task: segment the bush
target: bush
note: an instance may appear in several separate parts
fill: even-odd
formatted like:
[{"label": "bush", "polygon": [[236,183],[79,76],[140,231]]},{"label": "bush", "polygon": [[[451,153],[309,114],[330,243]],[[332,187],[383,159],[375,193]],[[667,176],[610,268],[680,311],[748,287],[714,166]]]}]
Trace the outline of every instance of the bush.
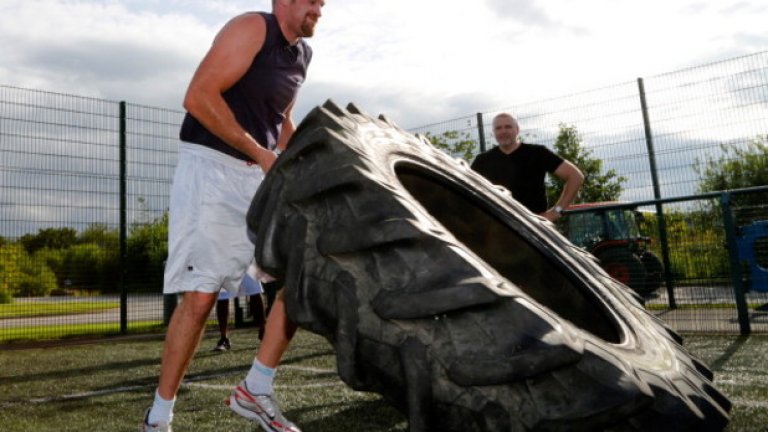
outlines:
[{"label": "bush", "polygon": [[8,304],[12,303],[13,299],[13,297],[10,292],[6,286],[0,285],[0,304]]},{"label": "bush", "polygon": [[72,246],[64,252],[64,266],[63,275],[65,279],[69,279],[74,287],[92,290],[107,290],[114,289],[118,283],[118,250],[105,250],[94,244],[90,243]]},{"label": "bush", "polygon": [[7,295],[14,296],[17,291],[18,284],[22,277],[21,264],[30,259],[24,248],[18,244],[8,243],[0,247],[0,290],[7,293]]},{"label": "bush", "polygon": [[65,254],[65,250],[46,248],[44,248],[37,251],[33,254],[32,259],[47,266],[56,276],[58,281],[63,281],[65,268],[64,264]]},{"label": "bush", "polygon": [[163,282],[164,263],[167,257],[168,212],[151,223],[142,225],[138,224],[134,225],[127,240],[127,273],[129,281],[133,284],[153,289],[161,289]]},{"label": "bush", "polygon": [[48,295],[57,288],[57,280],[54,272],[44,265],[39,265],[35,272],[23,272],[21,277],[17,286],[17,296],[24,297],[39,297]]},{"label": "bush", "polygon": [[35,257],[31,257],[20,244],[8,244],[0,248],[0,290],[11,296],[46,296],[53,290],[57,288],[57,280],[56,276],[46,263],[46,261]]}]

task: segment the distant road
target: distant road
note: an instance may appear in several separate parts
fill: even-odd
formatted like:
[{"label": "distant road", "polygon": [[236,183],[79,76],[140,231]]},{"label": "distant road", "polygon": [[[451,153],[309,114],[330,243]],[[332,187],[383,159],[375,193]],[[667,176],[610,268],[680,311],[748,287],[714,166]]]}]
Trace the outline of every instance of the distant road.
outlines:
[{"label": "distant road", "polygon": [[[75,314],[20,318],[0,319],[0,329],[20,327],[77,324],[89,324],[120,323],[120,309],[118,307],[102,311]],[[128,300],[128,321],[163,321],[163,296],[159,294],[142,294],[140,295],[129,295]],[[47,303],[60,303],[86,301],[91,302],[120,303],[120,295],[106,295],[91,297],[54,297],[32,298],[18,298],[13,300],[15,304],[28,304],[32,311],[36,304]],[[212,311],[211,317],[215,320],[215,311]],[[231,309],[234,302],[230,302]],[[230,317],[234,317],[232,310]]]},{"label": "distant road", "polygon": [[[735,308],[681,308],[673,310],[653,309],[652,313],[668,323],[674,329],[681,332],[716,332],[739,333],[738,316]],[[120,323],[120,307],[103,311],[78,314],[39,317],[0,319],[0,329],[33,326]],[[687,286],[675,288],[675,298],[678,305],[722,305],[735,304],[734,294],[729,286]],[[159,294],[129,295],[128,302],[128,321],[163,321],[163,296]],[[46,303],[87,301],[91,302],[120,303],[118,294],[93,297],[55,297],[15,299],[15,303],[26,304],[33,309],[35,304]],[[750,321],[753,332],[768,333],[768,311],[750,311]],[[663,287],[657,291],[658,296],[645,302],[650,308],[654,305],[668,306],[667,290]],[[746,300],[750,304],[768,304],[768,293],[749,292]],[[234,317],[234,302],[230,302],[230,317]],[[215,311],[212,311],[210,319],[215,320]]]}]

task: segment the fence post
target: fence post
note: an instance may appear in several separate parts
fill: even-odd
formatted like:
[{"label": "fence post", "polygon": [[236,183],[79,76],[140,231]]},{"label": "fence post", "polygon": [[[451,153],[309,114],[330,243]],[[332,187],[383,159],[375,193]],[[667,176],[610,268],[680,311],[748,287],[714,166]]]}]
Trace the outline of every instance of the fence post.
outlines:
[{"label": "fence post", "polygon": [[[664,267],[665,284],[667,289],[668,301],[670,309],[675,309],[677,308],[674,292],[674,279],[671,272],[671,265],[665,217],[663,211],[663,203],[656,201],[655,205],[658,224],[659,238],[661,248]],[[643,78],[637,78],[644,126],[644,131],[649,159],[655,200],[661,200],[661,198],[655,152],[649,118]]]},{"label": "fence post", "polygon": [[730,262],[730,269],[731,279],[734,289],[734,293],[737,309],[740,332],[743,336],[751,333],[751,329],[749,320],[748,309],[746,302],[741,271],[741,262],[739,258],[737,241],[736,240],[736,229],[731,209],[731,192],[723,192],[720,199],[726,240]]},{"label": "fence post", "polygon": [[486,152],[486,146],[484,128],[483,117],[483,113],[477,112],[477,122],[479,141],[480,149],[480,153]]},{"label": "fence post", "polygon": [[119,104],[119,213],[119,260],[120,266],[119,283],[121,295],[120,296],[120,334],[127,334],[127,288],[125,282],[127,259],[127,204],[126,196],[127,192],[126,169],[126,102],[122,100]]},{"label": "fence post", "polygon": [[163,325],[167,327],[170,323],[171,318],[178,304],[178,294],[163,294]]}]

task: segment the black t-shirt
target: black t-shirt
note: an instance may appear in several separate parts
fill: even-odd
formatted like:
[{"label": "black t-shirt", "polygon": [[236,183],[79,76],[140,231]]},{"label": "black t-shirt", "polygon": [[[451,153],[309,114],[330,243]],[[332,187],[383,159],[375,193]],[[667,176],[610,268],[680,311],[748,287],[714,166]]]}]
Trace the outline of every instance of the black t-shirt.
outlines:
[{"label": "black t-shirt", "polygon": [[493,183],[506,187],[512,194],[514,198],[534,213],[542,213],[548,209],[545,186],[545,176],[547,172],[551,173],[555,171],[563,161],[563,159],[542,145],[522,143],[519,148],[509,154],[504,154],[498,146],[478,155],[470,167]]}]

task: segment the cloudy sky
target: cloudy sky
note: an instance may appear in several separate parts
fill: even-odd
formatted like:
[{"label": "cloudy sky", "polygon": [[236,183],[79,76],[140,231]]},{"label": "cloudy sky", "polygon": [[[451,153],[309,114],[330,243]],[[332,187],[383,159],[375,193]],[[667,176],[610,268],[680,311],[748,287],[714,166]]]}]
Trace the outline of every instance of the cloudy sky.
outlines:
[{"label": "cloudy sky", "polygon": [[[768,49],[768,36],[764,23],[768,8],[766,0],[641,0],[478,0],[471,2],[436,0],[328,0],[315,37],[310,41],[316,53],[295,113],[298,120],[314,106],[329,98],[341,103],[353,101],[372,114],[386,113],[403,127],[410,128],[478,112],[575,93]],[[229,18],[244,11],[269,9],[270,0],[0,0],[0,84],[96,97],[180,110],[186,85],[217,31]]]}]

